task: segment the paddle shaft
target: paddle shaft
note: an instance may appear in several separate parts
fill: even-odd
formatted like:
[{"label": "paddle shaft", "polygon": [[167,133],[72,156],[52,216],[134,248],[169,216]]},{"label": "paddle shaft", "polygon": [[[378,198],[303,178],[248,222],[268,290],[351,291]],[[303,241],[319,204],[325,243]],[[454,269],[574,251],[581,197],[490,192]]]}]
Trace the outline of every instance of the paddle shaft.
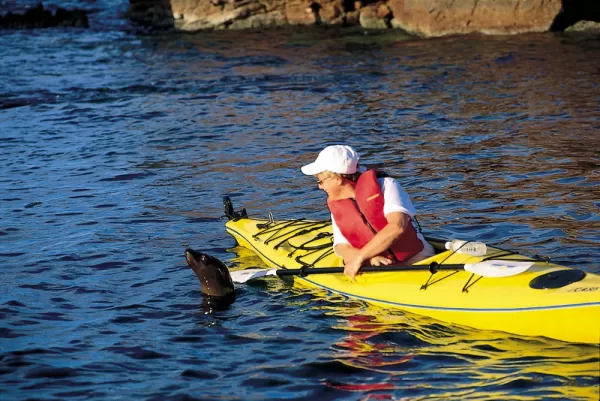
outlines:
[{"label": "paddle shaft", "polygon": [[[465,264],[453,264],[441,265],[434,262],[428,265],[412,265],[406,266],[398,265],[376,266],[364,266],[358,271],[362,273],[369,272],[391,272],[414,271],[429,271],[433,273],[443,269],[456,270],[463,269]],[[325,274],[344,273],[344,267],[327,267],[321,268],[305,267],[298,269],[277,269],[276,274],[281,277],[286,276],[304,276],[314,274]]]}]

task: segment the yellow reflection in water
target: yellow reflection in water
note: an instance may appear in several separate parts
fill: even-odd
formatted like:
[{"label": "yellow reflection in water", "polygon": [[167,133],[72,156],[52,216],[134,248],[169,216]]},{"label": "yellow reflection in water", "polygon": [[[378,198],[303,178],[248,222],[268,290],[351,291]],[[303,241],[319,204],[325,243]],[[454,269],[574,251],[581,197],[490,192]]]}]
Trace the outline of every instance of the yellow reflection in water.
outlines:
[{"label": "yellow reflection in water", "polygon": [[[599,346],[573,344],[545,338],[526,338],[500,332],[482,331],[440,323],[430,318],[387,310],[371,306],[358,309],[345,307],[342,301],[330,306],[325,313],[339,318],[336,328],[344,332],[344,337],[332,346],[336,360],[350,366],[385,374],[391,383],[396,383],[395,390],[422,388],[435,395],[432,399],[500,399],[527,400],[540,399],[539,393],[544,393],[544,398],[565,399],[597,400],[600,362]],[[417,380],[422,377],[422,383],[406,385],[407,381]],[[434,378],[446,378],[439,381]]]},{"label": "yellow reflection in water", "polygon": [[[339,340],[329,345],[333,359],[360,372],[370,372],[377,376],[357,374],[367,378],[364,383],[356,381],[356,374],[351,375],[346,382],[330,382],[326,380],[324,384],[342,391],[364,394],[363,400],[383,399],[398,400],[440,399],[445,400],[538,400],[542,399],[599,400],[600,349],[598,345],[574,344],[551,339],[524,337],[502,332],[482,331],[437,321],[431,318],[398,311],[392,311],[317,289],[295,288],[276,277],[264,278],[275,283],[268,290],[290,292],[291,298],[284,301],[289,305],[320,310],[334,321],[332,328],[341,332]],[[237,255],[232,259],[235,269],[265,266],[251,250],[237,247],[231,250]],[[298,293],[311,294],[311,298],[298,299],[293,296]]]}]

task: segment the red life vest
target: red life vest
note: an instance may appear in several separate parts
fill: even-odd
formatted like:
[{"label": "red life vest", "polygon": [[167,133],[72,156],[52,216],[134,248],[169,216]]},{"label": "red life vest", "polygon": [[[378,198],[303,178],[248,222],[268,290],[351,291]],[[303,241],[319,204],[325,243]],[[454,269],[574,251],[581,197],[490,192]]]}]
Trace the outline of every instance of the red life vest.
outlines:
[{"label": "red life vest", "polygon": [[[337,225],[344,236],[352,246],[359,249],[366,245],[374,236],[388,224],[384,214],[384,196],[377,180],[377,174],[375,170],[369,170],[361,174],[355,185],[355,199],[344,199],[332,201],[328,199],[327,203]],[[406,261],[423,250],[424,246],[418,237],[413,225],[409,223],[400,237],[395,240],[389,250],[399,262]]]}]

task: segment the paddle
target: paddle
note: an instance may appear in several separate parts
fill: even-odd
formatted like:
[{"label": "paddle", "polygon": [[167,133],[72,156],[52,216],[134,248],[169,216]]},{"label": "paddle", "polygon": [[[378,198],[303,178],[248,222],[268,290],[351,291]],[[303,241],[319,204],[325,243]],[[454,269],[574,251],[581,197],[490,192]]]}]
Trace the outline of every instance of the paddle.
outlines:
[{"label": "paddle", "polygon": [[[375,272],[393,272],[416,271],[429,271],[433,274],[440,270],[459,270],[464,269],[470,272],[484,276],[491,277],[504,277],[517,274],[525,271],[535,263],[533,262],[519,262],[503,260],[490,260],[472,264],[440,264],[433,262],[427,265],[413,265],[405,266],[399,265],[377,266],[365,266],[361,268],[360,273]],[[330,274],[343,273],[344,267],[325,267],[321,268],[307,267],[296,269],[249,269],[230,272],[232,279],[235,283],[243,283],[256,278],[273,275],[281,277],[288,276],[305,276],[315,274]]]}]

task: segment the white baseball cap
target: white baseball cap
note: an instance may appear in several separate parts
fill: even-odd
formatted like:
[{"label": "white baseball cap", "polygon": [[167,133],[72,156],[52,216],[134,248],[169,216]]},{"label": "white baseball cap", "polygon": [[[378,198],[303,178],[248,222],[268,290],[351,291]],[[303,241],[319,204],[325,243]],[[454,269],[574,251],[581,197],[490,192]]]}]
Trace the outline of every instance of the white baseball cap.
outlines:
[{"label": "white baseball cap", "polygon": [[349,146],[343,145],[333,145],[325,148],[320,152],[316,160],[312,163],[301,167],[301,171],[306,175],[316,175],[326,171],[341,174],[354,174],[357,170],[357,168],[359,157],[355,150]]}]

